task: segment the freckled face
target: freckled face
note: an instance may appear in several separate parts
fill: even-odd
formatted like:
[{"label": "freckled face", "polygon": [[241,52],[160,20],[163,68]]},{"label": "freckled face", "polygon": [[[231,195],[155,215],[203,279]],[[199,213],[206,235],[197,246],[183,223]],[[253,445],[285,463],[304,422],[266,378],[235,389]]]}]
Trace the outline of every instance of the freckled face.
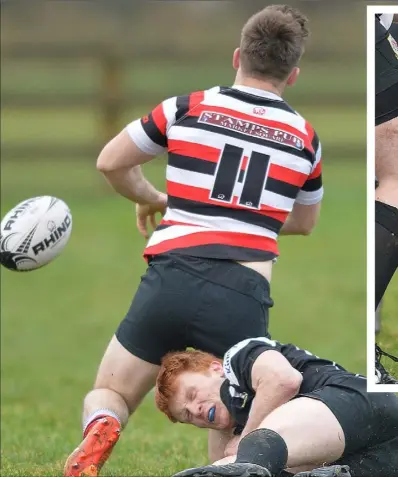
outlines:
[{"label": "freckled face", "polygon": [[222,370],[212,371],[210,369],[208,373],[188,372],[182,373],[177,379],[175,385],[175,393],[169,404],[170,410],[174,418],[180,422],[194,425],[201,428],[225,429],[234,427],[234,422],[227,409],[220,399],[220,387],[224,380],[222,374]]}]

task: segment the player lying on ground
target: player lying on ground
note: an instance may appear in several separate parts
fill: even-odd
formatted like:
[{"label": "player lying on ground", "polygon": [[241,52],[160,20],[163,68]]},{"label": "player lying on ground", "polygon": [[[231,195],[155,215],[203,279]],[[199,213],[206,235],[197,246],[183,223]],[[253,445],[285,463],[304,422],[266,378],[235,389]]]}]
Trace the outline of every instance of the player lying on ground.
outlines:
[{"label": "player lying on ground", "polygon": [[[85,397],[83,417],[83,441],[66,461],[65,476],[97,475],[132,413],[155,383],[161,359],[167,352],[191,347],[209,352],[221,357],[235,343],[245,338],[267,335],[271,274],[274,259],[278,256],[278,234],[309,234],[317,222],[323,192],[321,174],[321,152],[319,140],[312,127],[281,98],[285,87],[294,84],[299,72],[298,66],[308,34],[307,19],[298,11],[282,4],[265,9],[251,18],[244,27],[240,47],[233,53],[233,67],[238,71],[233,87],[215,87],[207,90],[165,100],[148,115],[130,124],[103,149],[96,164],[117,192],[137,204],[138,229],[147,237],[147,220],[154,224],[156,212],[166,214],[148,242],[144,253],[149,265],[127,314],[110,343],[99,368],[93,391]],[[140,165],[168,152],[167,179],[167,195],[156,190],[142,175]]]},{"label": "player lying on ground", "polygon": [[[375,19],[375,94],[376,128],[375,132],[376,174],[378,181],[376,192],[375,217],[376,221],[375,232],[375,263],[376,267],[375,282],[375,290],[376,310],[388,285],[398,266],[398,45],[396,41],[398,37],[398,27],[392,20],[398,21],[398,14],[376,14]],[[386,372],[380,361],[380,349],[376,347],[376,362],[375,362],[377,382],[387,384],[398,382]]]},{"label": "player lying on ground", "polygon": [[[229,465],[222,465],[225,460],[213,465],[185,471],[178,476],[282,476],[308,471],[326,464],[350,466],[352,477],[398,477],[398,397],[393,394],[366,393],[366,378],[348,372],[336,363],[315,356],[290,344],[286,345],[264,338],[243,340],[228,351],[222,362],[209,354],[197,351],[168,354],[163,360],[156,387],[156,405],[173,421],[216,430],[219,434],[218,454],[213,456],[215,461],[229,454]],[[339,475],[333,468],[325,470],[325,476]]]}]

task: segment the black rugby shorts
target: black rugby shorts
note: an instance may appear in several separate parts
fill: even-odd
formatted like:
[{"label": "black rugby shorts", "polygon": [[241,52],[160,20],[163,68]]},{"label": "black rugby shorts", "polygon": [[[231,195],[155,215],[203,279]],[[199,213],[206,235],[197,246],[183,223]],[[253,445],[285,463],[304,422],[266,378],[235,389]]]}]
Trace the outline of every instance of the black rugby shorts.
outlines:
[{"label": "black rugby shorts", "polygon": [[211,353],[221,358],[227,350],[238,342],[251,337],[268,336],[268,309],[273,305],[268,281],[256,272],[233,261],[201,258],[169,254],[164,254],[153,257],[144,275],[126,316],[120,324],[116,334],[118,341],[132,354],[150,363],[160,364],[161,359],[167,352],[184,350],[189,347]]}]

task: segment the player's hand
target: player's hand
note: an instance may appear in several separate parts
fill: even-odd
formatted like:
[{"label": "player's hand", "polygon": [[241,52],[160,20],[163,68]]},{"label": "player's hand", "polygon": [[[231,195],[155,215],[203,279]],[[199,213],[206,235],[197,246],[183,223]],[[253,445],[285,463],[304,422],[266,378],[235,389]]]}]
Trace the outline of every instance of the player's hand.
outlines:
[{"label": "player's hand", "polygon": [[165,214],[167,205],[167,195],[162,193],[159,194],[159,199],[157,202],[149,204],[136,204],[136,222],[139,233],[147,239],[149,238],[150,234],[148,231],[148,222],[153,229],[157,228],[156,215],[158,213]]},{"label": "player's hand", "polygon": [[240,436],[234,436],[228,443],[225,448],[225,449],[224,453],[225,457],[234,456],[237,454],[237,450],[240,440]]}]

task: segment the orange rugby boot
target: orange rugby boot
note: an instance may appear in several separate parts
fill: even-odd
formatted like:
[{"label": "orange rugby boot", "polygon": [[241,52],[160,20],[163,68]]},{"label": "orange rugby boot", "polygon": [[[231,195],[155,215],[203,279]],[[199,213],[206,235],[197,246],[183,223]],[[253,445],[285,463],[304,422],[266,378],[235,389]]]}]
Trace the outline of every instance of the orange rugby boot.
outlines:
[{"label": "orange rugby boot", "polygon": [[118,440],[120,435],[120,423],[113,417],[107,416],[101,418],[94,422],[81,444],[72,453],[67,460],[64,469],[64,477],[97,477],[102,467],[111,454],[114,446]]}]

